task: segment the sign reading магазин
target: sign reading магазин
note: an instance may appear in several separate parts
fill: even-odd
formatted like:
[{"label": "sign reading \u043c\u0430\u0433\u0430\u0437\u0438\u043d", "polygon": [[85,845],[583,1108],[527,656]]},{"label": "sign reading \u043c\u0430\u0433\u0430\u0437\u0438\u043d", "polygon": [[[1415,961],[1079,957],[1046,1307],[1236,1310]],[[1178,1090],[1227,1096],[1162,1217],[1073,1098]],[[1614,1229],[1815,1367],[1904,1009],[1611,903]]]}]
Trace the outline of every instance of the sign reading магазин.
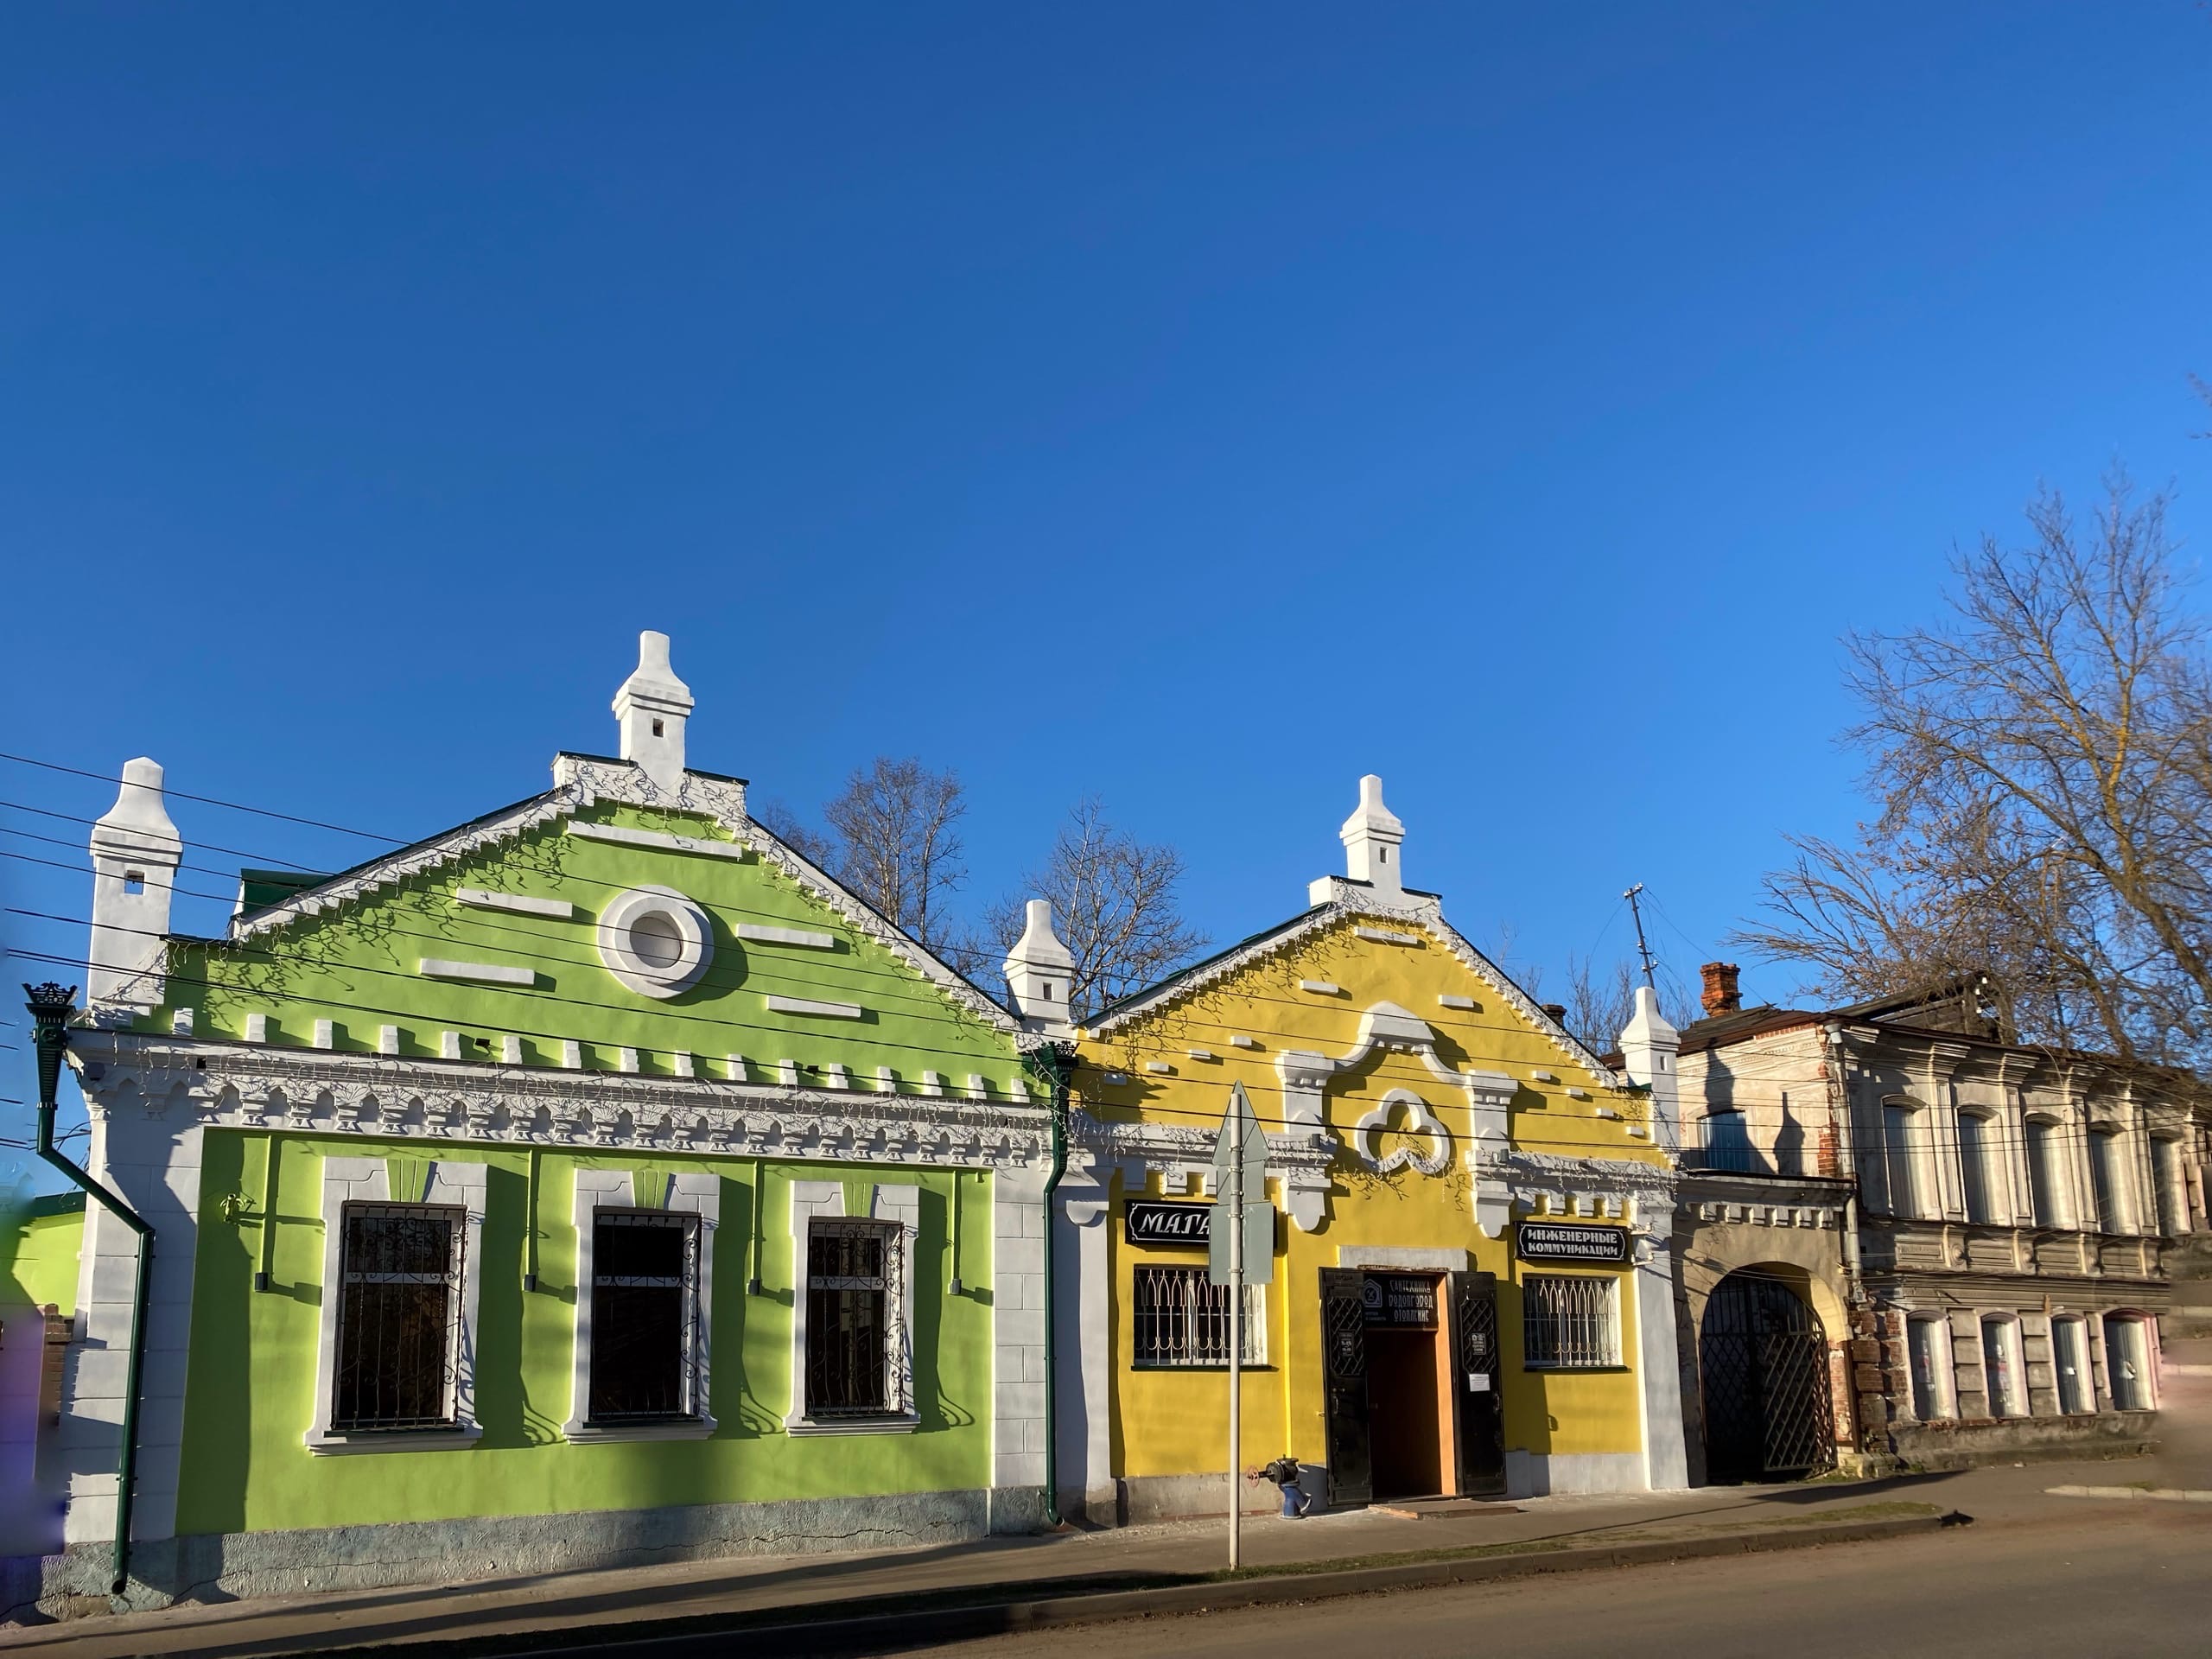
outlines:
[{"label": "sign reading \u043c\u0430\u0433\u0430\u0437\u0438\u043d", "polygon": [[1211,1241],[1211,1217],[1215,1207],[1211,1203],[1150,1200],[1130,1200],[1124,1208],[1125,1241],[1131,1244],[1205,1248]]},{"label": "sign reading \u043c\u0430\u0433\u0430\u0437\u0438\u043d", "polygon": [[1516,1234],[1516,1255],[1522,1261],[1620,1266],[1630,1261],[1630,1235],[1626,1228],[1604,1225],[1525,1221],[1518,1224]]}]

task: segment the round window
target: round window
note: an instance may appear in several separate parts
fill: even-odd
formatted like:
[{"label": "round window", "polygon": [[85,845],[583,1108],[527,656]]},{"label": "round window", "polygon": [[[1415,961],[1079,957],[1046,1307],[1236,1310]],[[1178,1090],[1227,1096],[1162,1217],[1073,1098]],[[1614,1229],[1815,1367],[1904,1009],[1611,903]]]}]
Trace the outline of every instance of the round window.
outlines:
[{"label": "round window", "polygon": [[664,999],[677,995],[697,982],[712,957],[712,930],[707,915],[698,905],[674,889],[650,886],[625,892],[607,906],[599,918],[598,943],[602,962],[619,982],[639,994]]}]

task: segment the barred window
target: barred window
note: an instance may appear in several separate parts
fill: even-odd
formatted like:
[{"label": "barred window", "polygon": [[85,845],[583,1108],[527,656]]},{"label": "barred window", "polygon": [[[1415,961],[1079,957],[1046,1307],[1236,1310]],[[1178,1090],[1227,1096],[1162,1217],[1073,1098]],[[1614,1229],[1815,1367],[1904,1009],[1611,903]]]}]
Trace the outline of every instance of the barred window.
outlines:
[{"label": "barred window", "polygon": [[[1143,1367],[1189,1368],[1227,1366],[1230,1356],[1230,1287],[1211,1284],[1205,1268],[1140,1267],[1135,1270],[1135,1364]],[[1247,1284],[1244,1289],[1241,1364],[1258,1365],[1266,1363],[1265,1286]]]},{"label": "barred window", "polygon": [[816,1220],[809,1227],[805,1344],[806,1414],[811,1417],[893,1415],[907,1412],[903,1353],[901,1255],[899,1224],[869,1221]]},{"label": "barred window", "polygon": [[342,1210],[335,1378],[330,1427],[341,1432],[432,1428],[454,1424],[454,1368],[461,1300],[463,1211],[447,1206],[348,1204]]},{"label": "barred window", "polygon": [[1618,1320],[1617,1281],[1611,1276],[1529,1274],[1522,1283],[1524,1363],[1528,1368],[1569,1370],[1615,1367],[1621,1363]]},{"label": "barred window", "polygon": [[701,1411],[695,1379],[698,1338],[699,1229],[696,1215],[602,1209],[594,1214],[592,1264],[589,1422],[607,1425],[695,1417]]}]

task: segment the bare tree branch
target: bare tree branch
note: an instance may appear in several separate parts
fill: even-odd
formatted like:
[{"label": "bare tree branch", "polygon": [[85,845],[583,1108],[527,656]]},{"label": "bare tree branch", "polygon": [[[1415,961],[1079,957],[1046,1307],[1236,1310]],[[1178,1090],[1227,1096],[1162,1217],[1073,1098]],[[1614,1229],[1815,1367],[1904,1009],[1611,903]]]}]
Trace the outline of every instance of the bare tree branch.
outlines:
[{"label": "bare tree branch", "polygon": [[1768,956],[1810,963],[1822,988],[1857,997],[1928,988],[1961,973],[1987,972],[1997,980],[2005,1018],[2026,1039],[2183,1065],[2212,1052],[2212,696],[2205,619],[2183,605],[2161,494],[2139,499],[2118,474],[2086,527],[2050,492],[2031,504],[2027,544],[2010,549],[1991,537],[1955,562],[1948,620],[1904,634],[1853,636],[1849,681],[1864,713],[1847,736],[1867,757],[1866,785],[1881,809],[1848,848],[1811,838],[1793,840],[1794,862],[1765,878],[1765,920],[1741,930],[1732,942]]},{"label": "bare tree branch", "polygon": [[[1052,903],[1056,930],[1076,959],[1069,1002],[1077,1020],[1151,983],[1191,958],[1208,943],[1205,936],[1187,925],[1180,911],[1176,888],[1185,871],[1179,853],[1165,844],[1142,844],[1110,823],[1098,798],[1086,797],[1070,811],[1042,868],[1027,877],[1025,895],[1046,898]],[[1000,953],[1010,948],[1023,931],[1023,902],[1017,897],[992,906],[985,930]]]},{"label": "bare tree branch", "polygon": [[966,810],[963,787],[955,772],[932,772],[915,760],[878,756],[868,766],[855,769],[844,787],[823,809],[834,838],[831,869],[846,886],[926,948],[937,950],[956,931],[946,904],[965,882],[964,849],[957,828]]}]

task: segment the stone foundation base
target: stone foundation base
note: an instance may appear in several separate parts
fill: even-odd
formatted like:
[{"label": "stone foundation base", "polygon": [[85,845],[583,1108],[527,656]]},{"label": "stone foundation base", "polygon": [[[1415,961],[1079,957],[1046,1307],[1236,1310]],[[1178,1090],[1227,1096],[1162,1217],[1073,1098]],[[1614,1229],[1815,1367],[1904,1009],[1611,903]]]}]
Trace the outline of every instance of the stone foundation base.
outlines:
[{"label": "stone foundation base", "polygon": [[946,1544],[1041,1529],[1045,1516],[1041,1491],[976,1490],[543,1516],[512,1516],[183,1537],[134,1545],[128,1595],[110,1599],[111,1544],[73,1544],[60,1554],[0,1560],[0,1618],[28,1624],[109,1611],[136,1611],[181,1601],[218,1601],[283,1593],[437,1584],[745,1555],[833,1553]]},{"label": "stone foundation base", "polygon": [[1897,1455],[1916,1468],[1941,1471],[1960,1470],[1986,1464],[2062,1460],[2082,1458],[2124,1458],[2145,1455],[2157,1448],[2154,1413],[2132,1412],[2074,1415],[2062,1418],[1991,1419],[1891,1426],[1891,1437]]}]

